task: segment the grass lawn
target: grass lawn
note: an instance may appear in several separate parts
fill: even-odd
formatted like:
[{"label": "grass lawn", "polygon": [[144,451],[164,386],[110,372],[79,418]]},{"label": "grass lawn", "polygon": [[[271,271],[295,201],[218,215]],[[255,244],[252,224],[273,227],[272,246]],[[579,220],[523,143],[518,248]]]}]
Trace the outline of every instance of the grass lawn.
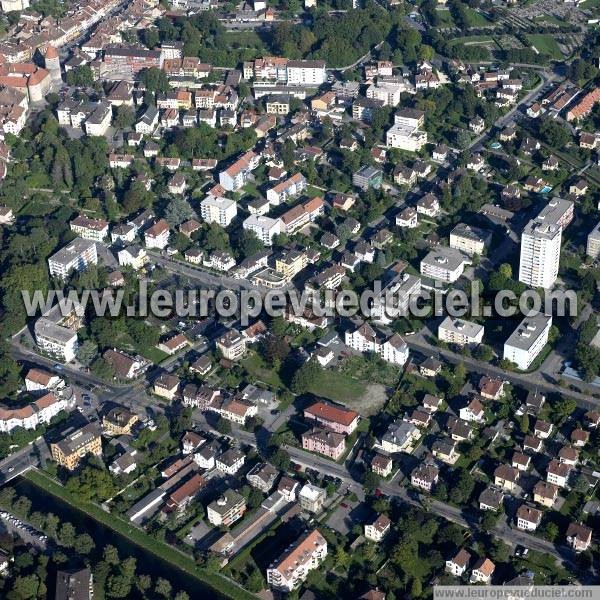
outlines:
[{"label": "grass lawn", "polygon": [[548,34],[530,34],[526,36],[530,43],[541,53],[556,59],[561,59],[563,55],[558,44],[552,35]]},{"label": "grass lawn", "polygon": [[174,566],[174,570],[178,569],[219,591],[220,593],[233,599],[248,600],[257,597],[252,594],[240,588],[230,581],[218,574],[199,567],[192,558],[163,542],[151,537],[141,530],[114,514],[107,513],[94,503],[83,503],[74,497],[62,486],[47,475],[37,470],[32,470],[23,475],[28,480],[42,490],[60,499],[94,519],[106,527],[110,528],[133,543]]},{"label": "grass lawn", "polygon": [[148,348],[137,348],[137,351],[145,358],[152,361],[153,363],[158,365],[164,360],[170,356],[168,354],[153,346]]},{"label": "grass lawn", "polygon": [[439,21],[438,27],[454,27],[454,22],[449,9],[439,9],[439,8],[435,11]]},{"label": "grass lawn", "polygon": [[324,194],[323,190],[321,190],[313,186],[309,185],[308,184],[305,191],[305,195],[309,197],[310,198],[318,197],[322,197]]},{"label": "grass lawn", "polygon": [[490,21],[480,12],[474,9],[465,6],[465,12],[467,19],[469,27],[480,27],[489,25]]},{"label": "grass lawn", "polygon": [[351,378],[344,374],[329,370],[323,370],[310,386],[309,390],[312,394],[326,398],[336,402],[346,403],[347,401],[357,400],[365,394],[366,390],[366,383]]},{"label": "grass lawn", "polygon": [[241,363],[248,373],[255,379],[268,385],[276,390],[281,390],[285,387],[277,372],[269,367],[262,358],[255,352],[250,352],[247,357],[242,360]]}]

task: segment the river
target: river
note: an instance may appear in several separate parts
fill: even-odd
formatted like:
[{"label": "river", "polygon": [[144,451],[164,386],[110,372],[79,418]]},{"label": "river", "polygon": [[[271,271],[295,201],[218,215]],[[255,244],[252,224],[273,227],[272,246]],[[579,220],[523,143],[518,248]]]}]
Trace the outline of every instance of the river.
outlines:
[{"label": "river", "polygon": [[188,574],[182,571],[178,571],[172,564],[165,561],[134,544],[117,532],[105,526],[86,514],[70,505],[53,495],[41,490],[31,482],[20,477],[10,483],[16,490],[18,494],[28,497],[32,503],[32,510],[47,513],[54,513],[62,520],[72,522],[79,534],[86,531],[93,539],[98,549],[109,544],[117,548],[121,558],[134,557],[137,561],[137,573],[142,574],[147,574],[156,579],[160,577],[170,581],[174,591],[186,591],[192,600],[226,600],[227,597]]}]

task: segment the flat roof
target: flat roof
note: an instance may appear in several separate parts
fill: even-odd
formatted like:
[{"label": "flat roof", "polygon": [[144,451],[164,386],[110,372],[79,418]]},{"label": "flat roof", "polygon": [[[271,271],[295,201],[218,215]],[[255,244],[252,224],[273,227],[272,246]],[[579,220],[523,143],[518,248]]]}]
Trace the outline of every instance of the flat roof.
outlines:
[{"label": "flat roof", "polygon": [[541,312],[536,315],[531,317],[525,317],[505,342],[505,346],[508,346],[528,351],[532,347],[545,329],[552,321],[552,317],[546,315]]}]

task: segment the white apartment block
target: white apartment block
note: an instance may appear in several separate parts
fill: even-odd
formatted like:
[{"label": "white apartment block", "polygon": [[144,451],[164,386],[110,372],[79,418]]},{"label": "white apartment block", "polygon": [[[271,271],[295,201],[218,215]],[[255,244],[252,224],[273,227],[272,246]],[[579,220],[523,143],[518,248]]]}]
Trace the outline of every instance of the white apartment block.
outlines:
[{"label": "white apartment block", "polygon": [[367,88],[366,94],[367,98],[383,101],[384,106],[389,106],[396,107],[400,102],[402,92],[405,91],[404,86],[394,82],[378,81]]},{"label": "white apartment block", "polygon": [[600,221],[589,234],[587,238],[587,244],[586,251],[587,255],[596,260],[600,255]]},{"label": "white apartment block", "polygon": [[461,251],[471,256],[475,254],[481,255],[489,245],[491,241],[491,232],[465,224],[459,222],[450,233],[450,247]]},{"label": "white apartment block", "polygon": [[378,333],[367,323],[364,323],[359,328],[352,332],[347,331],[345,335],[345,342],[348,347],[361,352],[372,352],[380,355],[382,359],[393,364],[400,365],[405,364],[408,359],[409,351],[408,347],[399,334],[393,334],[387,338]]},{"label": "white apartment block", "polygon": [[386,133],[386,145],[391,148],[396,148],[411,152],[419,152],[427,143],[427,133],[418,129],[406,127],[395,123]]},{"label": "white apartment block", "polygon": [[74,359],[78,347],[77,330],[81,325],[81,316],[85,310],[82,305],[72,303],[65,298],[47,311],[34,323],[34,334],[36,343],[42,351],[64,361],[69,362]]},{"label": "white apartment block", "polygon": [[283,181],[267,191],[266,196],[271,205],[276,206],[300,194],[306,187],[307,183],[305,178],[302,174],[298,173]]},{"label": "white apartment block", "polygon": [[223,171],[219,173],[219,182],[224,189],[228,191],[236,191],[242,187],[250,179],[252,172],[258,165],[261,157],[250,150],[236,160],[233,164]]},{"label": "white apartment block", "polygon": [[84,127],[86,134],[90,136],[104,136],[106,133],[110,125],[112,117],[112,107],[109,102],[101,101],[90,115],[85,122]]},{"label": "white apartment block", "polygon": [[438,327],[438,338],[442,341],[460,346],[477,345],[482,342],[484,331],[484,326],[476,323],[447,316]]},{"label": "white apartment block", "polygon": [[326,82],[327,77],[325,61],[319,60],[288,60],[286,71],[288,85],[312,85],[319,86]]},{"label": "white apartment block", "polygon": [[227,227],[237,215],[237,203],[233,200],[222,197],[207,196],[200,204],[201,216],[208,223],[217,223],[223,227]]},{"label": "white apartment block", "polygon": [[80,238],[77,238],[71,242],[49,258],[48,261],[50,275],[64,280],[72,271],[85,271],[90,264],[97,264],[98,260],[96,244],[94,241]]},{"label": "white apartment block", "polygon": [[543,223],[533,220],[528,223],[523,232],[521,238],[519,273],[519,280],[532,288],[551,288],[554,284],[558,275],[561,245],[562,229],[556,224]]},{"label": "white apartment block", "polygon": [[518,368],[524,370],[528,369],[531,364],[547,343],[549,333],[552,323],[552,317],[544,315],[543,313],[539,313],[531,317],[526,317],[506,341],[504,345],[504,359],[508,360],[516,364]]},{"label": "white apartment block", "polygon": [[519,280],[532,288],[540,287],[547,289],[553,286],[558,275],[562,235],[562,231],[571,221],[573,217],[573,203],[570,201],[554,198],[539,214],[526,225],[521,237],[521,243],[519,273]]},{"label": "white apartment block", "polygon": [[286,592],[290,592],[297,588],[301,582],[305,580],[309,572],[318,567],[327,555],[327,542],[317,529],[304,535],[285,551],[281,558],[267,569],[267,582],[272,588]]},{"label": "white apartment block", "polygon": [[61,396],[57,396],[51,392],[48,393],[32,402],[28,405],[17,409],[12,409],[0,408],[0,432],[7,433],[18,427],[25,429],[36,429],[39,425],[50,423],[51,419],[63,410],[69,408],[72,404],[65,398]]},{"label": "white apartment block", "polygon": [[469,258],[457,249],[440,247],[436,250],[430,251],[422,260],[420,264],[420,271],[423,276],[449,283],[455,282],[463,273],[465,266],[470,263]]},{"label": "white apartment block", "polygon": [[70,224],[70,229],[81,238],[98,242],[102,242],[108,235],[109,222],[99,219],[93,219],[82,216],[77,216]]},{"label": "white apartment block", "polygon": [[261,215],[251,215],[243,221],[243,229],[253,231],[257,236],[267,247],[272,245],[274,236],[282,233],[282,224],[280,219],[275,219]]}]

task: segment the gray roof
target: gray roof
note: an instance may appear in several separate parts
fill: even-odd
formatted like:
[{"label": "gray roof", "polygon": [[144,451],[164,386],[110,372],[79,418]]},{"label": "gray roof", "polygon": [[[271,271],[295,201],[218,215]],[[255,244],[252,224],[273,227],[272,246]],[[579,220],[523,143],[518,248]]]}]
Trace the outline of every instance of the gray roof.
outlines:
[{"label": "gray roof", "polygon": [[519,325],[506,341],[505,345],[528,351],[534,344],[548,325],[552,318],[547,316],[542,313],[536,315],[531,317],[525,317]]},{"label": "gray roof", "polygon": [[473,338],[480,334],[484,328],[483,325],[461,319],[448,316],[442,322],[439,327],[468,337]]},{"label": "gray roof", "polygon": [[432,266],[437,268],[444,267],[449,270],[452,271],[456,270],[460,265],[469,261],[468,257],[459,251],[453,248],[444,247],[440,247],[429,252],[422,260],[422,264]]}]

